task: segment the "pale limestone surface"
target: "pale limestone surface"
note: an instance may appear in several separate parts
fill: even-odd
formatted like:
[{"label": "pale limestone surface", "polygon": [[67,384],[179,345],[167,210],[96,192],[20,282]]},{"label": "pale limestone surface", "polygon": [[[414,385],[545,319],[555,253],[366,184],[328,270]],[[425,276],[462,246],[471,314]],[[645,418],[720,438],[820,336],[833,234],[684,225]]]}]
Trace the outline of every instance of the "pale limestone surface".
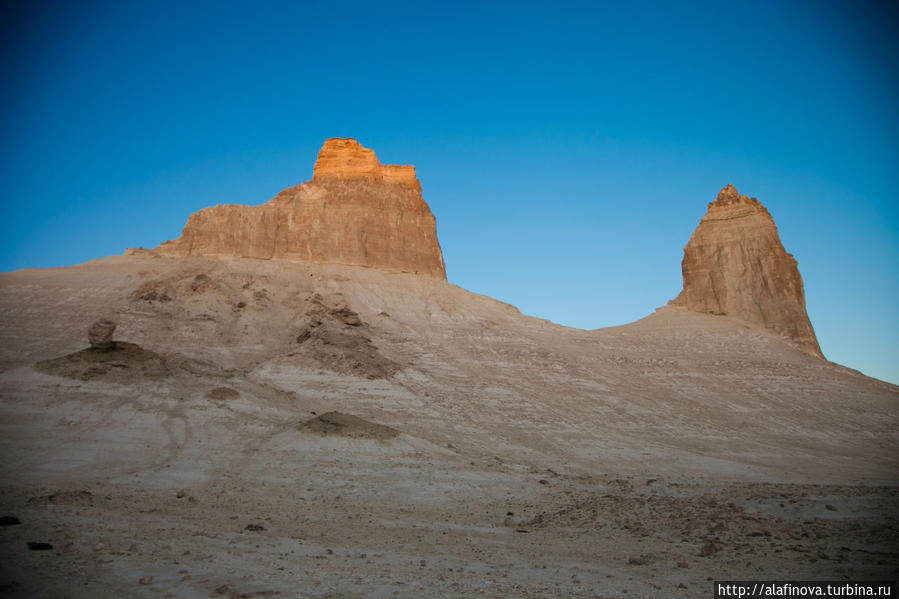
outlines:
[{"label": "pale limestone surface", "polygon": [[[26,596],[123,597],[279,596],[284,597],[708,597],[714,579],[895,579],[897,563],[897,388],[809,354],[760,324],[669,306],[631,325],[593,331],[571,329],[519,314],[513,307],[460,289],[438,278],[348,266],[223,257],[168,258],[133,254],[70,267],[0,274],[0,515],[16,515],[23,524],[0,529],[0,585],[15,582]],[[39,370],[36,363],[80,351],[88,324],[106,315],[118,322],[117,339],[143,348],[82,370],[77,380]],[[400,435],[384,440],[322,435],[303,428],[312,418],[335,411],[394,429]],[[28,552],[26,541],[50,542],[54,552]]]}]

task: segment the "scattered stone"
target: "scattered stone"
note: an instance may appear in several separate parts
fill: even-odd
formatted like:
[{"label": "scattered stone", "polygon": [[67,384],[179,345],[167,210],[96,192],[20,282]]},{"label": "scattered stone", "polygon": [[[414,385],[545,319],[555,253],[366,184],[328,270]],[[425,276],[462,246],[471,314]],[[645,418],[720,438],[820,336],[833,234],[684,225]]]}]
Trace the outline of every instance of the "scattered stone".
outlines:
[{"label": "scattered stone", "polygon": [[252,531],[264,531],[267,529],[263,526],[258,524],[250,524],[245,527],[245,530]]},{"label": "scattered stone", "polygon": [[166,302],[171,301],[175,291],[169,286],[163,282],[159,281],[149,281],[144,283],[132,292],[131,297],[134,300],[140,300],[150,302]]},{"label": "scattered stone", "polygon": [[45,551],[53,549],[53,545],[48,543],[40,542],[28,542],[27,545],[29,550],[36,551]]},{"label": "scattered stone", "polygon": [[700,550],[700,557],[708,557],[718,552],[722,549],[721,544],[711,541],[704,543]]},{"label": "scattered stone", "polygon": [[21,524],[21,521],[17,517],[13,516],[2,516],[0,519],[0,526],[12,526]]},{"label": "scattered stone", "polygon": [[680,561],[682,562],[677,562],[677,567],[680,568],[685,569],[690,567],[688,563],[686,562]]},{"label": "scattered stone", "polygon": [[331,311],[331,315],[341,322],[349,326],[360,326],[362,322],[358,314],[346,307],[340,307]]},{"label": "scattered stone", "polygon": [[224,584],[214,589],[216,594],[223,595],[228,594],[230,590],[228,584]]},{"label": "scattered stone", "polygon": [[214,287],[212,279],[204,273],[200,273],[193,278],[188,287],[191,292],[198,293],[208,290]]},{"label": "scattered stone", "polygon": [[139,584],[142,585],[147,585],[151,584],[153,580],[153,576],[144,576],[139,579]]},{"label": "scattered stone", "polygon": [[838,511],[837,507],[831,504],[826,504],[825,507],[826,510],[831,511]]},{"label": "scattered stone", "polygon": [[233,389],[226,387],[218,387],[211,390],[207,393],[207,398],[218,400],[233,400],[239,398],[239,392]]},{"label": "scattered stone", "polygon": [[180,499],[185,497],[187,495],[187,491],[183,489],[181,489],[176,493],[176,497]]},{"label": "scattered stone", "polygon": [[336,435],[353,438],[361,438],[383,440],[394,438],[399,435],[399,431],[390,427],[370,422],[356,416],[335,411],[331,411],[311,419],[300,425],[298,430],[319,433],[323,435]]},{"label": "scattered stone", "polygon": [[648,558],[644,556],[638,557],[629,557],[627,564],[632,565],[643,566],[648,565],[652,562]]},{"label": "scattered stone", "polygon": [[113,321],[106,319],[102,319],[93,323],[88,330],[88,339],[91,347],[97,349],[112,349],[115,345],[112,339],[117,325]]}]

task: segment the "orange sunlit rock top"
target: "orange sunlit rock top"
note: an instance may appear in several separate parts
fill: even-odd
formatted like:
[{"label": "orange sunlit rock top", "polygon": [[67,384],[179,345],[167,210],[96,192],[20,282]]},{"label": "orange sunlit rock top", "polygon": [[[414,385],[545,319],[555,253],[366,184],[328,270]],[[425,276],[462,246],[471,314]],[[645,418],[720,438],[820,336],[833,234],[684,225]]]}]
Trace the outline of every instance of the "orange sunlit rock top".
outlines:
[{"label": "orange sunlit rock top", "polygon": [[314,179],[366,179],[377,182],[392,183],[401,183],[413,188],[419,188],[420,184],[416,178],[415,167],[411,165],[381,165],[373,150],[364,147],[353,138],[333,138],[325,141],[314,167]]}]

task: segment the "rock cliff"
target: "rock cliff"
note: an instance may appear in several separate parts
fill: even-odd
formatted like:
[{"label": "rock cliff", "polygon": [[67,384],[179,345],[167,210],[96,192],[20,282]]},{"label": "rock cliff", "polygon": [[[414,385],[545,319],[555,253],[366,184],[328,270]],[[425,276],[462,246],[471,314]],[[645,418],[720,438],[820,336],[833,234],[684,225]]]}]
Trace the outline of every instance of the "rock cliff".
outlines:
[{"label": "rock cliff", "polygon": [[167,242],[152,250],[155,254],[181,256],[234,256],[264,259],[282,259],[369,266],[387,270],[418,273],[445,279],[445,266],[437,237],[435,219],[424,199],[413,166],[381,165],[373,151],[363,147],[353,139],[330,139],[325,142],[315,165],[313,180],[284,190],[267,203],[259,206],[221,205],[204,209],[191,215],[179,238]]},{"label": "rock cliff", "polygon": [[326,141],[318,156],[314,169],[314,179],[320,180],[329,179],[362,179],[378,182],[404,184],[415,189],[420,189],[420,184],[417,179],[414,165],[381,165],[373,150],[364,147],[353,139],[332,138]]},{"label": "rock cliff", "polygon": [[762,324],[774,331],[791,339],[806,352],[822,357],[815,334],[806,312],[803,283],[794,257],[786,252],[779,238],[778,231],[770,214],[758,200],[741,194],[729,183],[708,206],[708,210],[685,247],[682,264],[683,290],[671,303],[699,312],[732,316],[748,321]]}]

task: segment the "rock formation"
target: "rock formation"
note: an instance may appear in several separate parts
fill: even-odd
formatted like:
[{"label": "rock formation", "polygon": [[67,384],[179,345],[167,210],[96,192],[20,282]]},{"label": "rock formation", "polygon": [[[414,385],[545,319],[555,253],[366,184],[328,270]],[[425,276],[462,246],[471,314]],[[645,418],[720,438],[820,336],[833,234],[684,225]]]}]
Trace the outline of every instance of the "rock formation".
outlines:
[{"label": "rock formation", "polygon": [[335,138],[326,141],[315,164],[313,180],[285,190],[262,206],[222,205],[204,209],[191,215],[179,238],[165,243],[153,250],[155,254],[181,256],[235,256],[265,259],[282,259],[369,266],[387,270],[418,273],[445,279],[445,266],[437,237],[435,219],[424,199],[413,166],[381,165],[373,151],[363,147],[356,140]]},{"label": "rock formation", "polygon": [[97,349],[109,349],[114,348],[113,335],[117,325],[113,321],[106,319],[102,319],[95,322],[89,327],[88,334],[88,339],[91,347]]},{"label": "rock formation", "polygon": [[791,339],[806,352],[822,357],[815,334],[806,312],[803,284],[795,258],[786,252],[780,240],[776,226],[770,214],[757,199],[742,195],[729,183],[708,206],[708,210],[685,247],[682,264],[683,290],[671,303],[699,312],[732,316],[748,321],[762,324],[772,330]]},{"label": "rock formation", "polygon": [[353,139],[332,138],[326,141],[318,156],[314,169],[313,177],[318,180],[329,179],[362,179],[378,182],[404,184],[414,189],[421,189],[413,165],[384,165],[380,164],[373,150],[364,147]]}]

